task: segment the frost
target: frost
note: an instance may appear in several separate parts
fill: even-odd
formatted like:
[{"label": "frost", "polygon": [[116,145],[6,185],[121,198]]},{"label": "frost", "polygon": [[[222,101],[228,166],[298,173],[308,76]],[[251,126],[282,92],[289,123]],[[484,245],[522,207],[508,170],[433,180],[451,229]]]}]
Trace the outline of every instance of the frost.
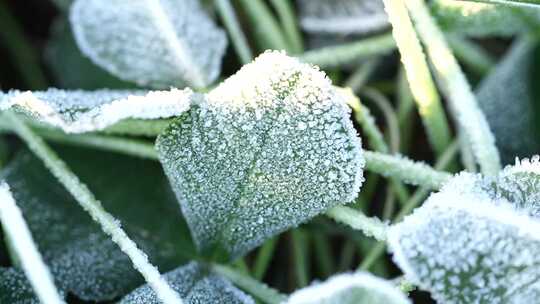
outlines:
[{"label": "frost", "polygon": [[77,42],[82,51],[94,62],[118,77],[125,80],[133,81],[140,85],[157,87],[182,86],[188,85],[199,88],[207,86],[219,75],[222,57],[227,43],[225,33],[214,24],[201,7],[198,0],[76,0],[71,8],[70,19]]},{"label": "frost", "polygon": [[22,270],[11,268],[4,268],[0,267],[0,303],[19,304],[40,304],[40,302],[34,294],[32,287],[26,278]]},{"label": "frost", "polygon": [[352,34],[363,34],[380,30],[387,27],[389,24],[385,13],[383,4],[381,0],[336,0],[332,1],[322,0],[302,0],[299,2],[300,14],[300,20],[302,28],[308,32],[313,33]]},{"label": "frost", "polygon": [[234,258],[242,255],[271,236],[309,219],[333,206],[351,201],[356,196],[363,180],[362,171],[364,164],[360,141],[349,118],[349,109],[321,71],[279,52],[269,52],[262,55],[212,91],[188,112],[182,115],[158,137],[157,146],[161,161],[179,200],[198,247],[205,253],[225,253]]},{"label": "frost", "polygon": [[513,166],[505,168],[498,176],[486,178],[468,173],[462,173],[453,179],[438,193],[431,195],[425,204],[402,222],[390,228],[388,232],[388,241],[396,262],[404,272],[408,280],[431,292],[436,300],[445,303],[531,303],[536,302],[540,293],[540,286],[537,282],[540,277],[540,258],[537,254],[540,250],[538,198],[540,158],[536,157],[532,161],[524,160]]},{"label": "frost", "polygon": [[[207,269],[204,265],[199,264],[195,262],[192,262],[187,265],[176,269],[164,275],[166,280],[172,288],[180,294],[185,304],[197,303],[214,304],[219,304],[223,303],[232,304],[254,304],[253,299],[235,287],[228,281]],[[156,295],[147,284],[138,288],[123,298],[119,304],[156,304],[160,303]]]},{"label": "frost", "polygon": [[311,286],[304,288],[293,293],[286,304],[356,304],[360,303],[373,304],[404,304],[411,303],[405,296],[390,283],[384,280],[378,278],[368,273],[356,273],[354,274],[343,274],[332,277],[328,281],[321,283],[316,283]]},{"label": "frost", "polygon": [[480,106],[496,138],[496,143],[500,151],[504,163],[512,163],[515,156],[524,157],[540,151],[540,142],[537,138],[535,129],[536,119],[534,104],[536,101],[533,95],[534,85],[533,72],[536,40],[532,39],[522,39],[516,42],[506,56],[480,85],[476,95]]},{"label": "frost", "polygon": [[190,89],[181,90],[173,89],[169,91],[154,91],[150,92],[136,91],[112,90],[84,91],[67,91],[55,89],[50,89],[46,91],[31,92],[11,91],[6,94],[0,93],[0,110],[5,110],[14,107],[36,119],[53,126],[62,128],[65,132],[78,133],[101,130],[125,119],[150,119],[169,118],[180,114],[188,110],[194,94]]}]

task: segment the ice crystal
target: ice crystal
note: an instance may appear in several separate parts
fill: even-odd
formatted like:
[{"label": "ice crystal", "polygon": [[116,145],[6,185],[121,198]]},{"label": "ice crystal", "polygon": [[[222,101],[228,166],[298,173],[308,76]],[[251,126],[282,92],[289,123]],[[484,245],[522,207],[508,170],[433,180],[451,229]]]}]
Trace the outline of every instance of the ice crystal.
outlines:
[{"label": "ice crystal", "polygon": [[396,262],[412,282],[429,291],[437,301],[448,303],[528,303],[540,294],[540,284],[536,283],[540,275],[539,262],[540,239],[537,234],[540,229],[539,206],[540,170],[539,157],[535,157],[531,160],[524,160],[506,168],[497,176],[488,178],[469,173],[462,173],[453,179],[438,193],[431,195],[423,207],[418,209],[401,223],[390,228],[388,234],[388,240]]},{"label": "ice crystal", "polygon": [[40,304],[40,302],[34,293],[32,287],[26,278],[23,271],[15,268],[4,268],[0,267],[0,303],[19,304]]},{"label": "ice crystal", "polygon": [[364,164],[359,139],[349,118],[350,113],[343,99],[337,93],[323,73],[279,52],[269,52],[262,55],[212,91],[188,112],[184,114],[158,137],[157,146],[161,161],[179,200],[198,246],[204,252],[224,251],[233,257],[242,255],[271,236],[298,224],[338,204],[349,202],[356,196],[363,180],[362,171]]},{"label": "ice crystal", "polygon": [[149,92],[137,91],[113,90],[83,91],[78,90],[72,91],[67,91],[55,89],[44,91],[31,92],[27,91],[11,91],[5,94],[0,93],[0,110],[6,110],[13,107],[34,118],[50,125],[61,128],[66,132],[78,133],[101,130],[125,119],[149,119],[168,118],[179,115],[189,109],[194,93],[189,89],[180,90],[174,89],[167,91],[153,91]]},{"label": "ice crystal", "polygon": [[[234,304],[254,304],[253,299],[235,287],[228,281],[207,269],[206,267],[195,262],[192,262],[187,265],[176,269],[164,275],[166,280],[172,288],[180,294],[185,304],[194,304],[198,303],[213,304],[227,303]],[[156,304],[160,303],[155,293],[147,284],[135,290],[123,298],[119,304]]]},{"label": "ice crystal", "polygon": [[306,32],[317,33],[348,34],[363,34],[380,30],[388,26],[388,20],[381,0],[337,0],[333,1],[321,0],[302,0],[299,2],[300,12],[300,21],[303,28]]},{"label": "ice crystal", "polygon": [[222,57],[225,51],[226,43],[225,33],[214,24],[201,7],[198,0],[76,0],[71,7],[70,18],[77,42],[82,51],[96,63],[113,74],[125,80],[133,81],[144,86],[164,87],[189,85],[195,87],[204,87],[213,81],[219,75]]},{"label": "ice crystal", "polygon": [[380,304],[404,304],[411,303],[405,296],[390,283],[384,280],[378,278],[368,273],[357,273],[353,274],[343,274],[337,275],[322,283],[316,283],[311,286],[301,289],[293,293],[286,304],[355,304],[359,303]]}]

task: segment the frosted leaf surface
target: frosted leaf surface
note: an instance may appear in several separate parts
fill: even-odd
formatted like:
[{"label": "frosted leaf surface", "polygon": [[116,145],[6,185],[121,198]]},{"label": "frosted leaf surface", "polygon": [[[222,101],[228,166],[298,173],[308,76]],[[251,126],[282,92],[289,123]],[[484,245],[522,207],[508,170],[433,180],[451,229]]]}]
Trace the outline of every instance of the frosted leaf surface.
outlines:
[{"label": "frosted leaf surface", "polygon": [[540,278],[540,240],[538,233],[540,226],[537,210],[538,192],[534,190],[534,202],[527,196],[529,190],[538,189],[538,175],[531,179],[530,173],[530,167],[538,168],[538,158],[532,162],[524,160],[518,166],[506,168],[498,177],[486,178],[468,173],[462,173],[452,180],[438,193],[431,195],[425,204],[402,222],[390,228],[388,234],[388,241],[396,262],[404,272],[408,280],[431,292],[434,299],[442,303],[535,303],[540,292],[540,286],[537,282]]},{"label": "frosted leaf surface", "polygon": [[298,290],[292,294],[286,304],[364,304],[411,304],[404,294],[394,287],[391,283],[367,273],[355,273],[353,274],[342,274],[332,277],[325,282],[312,284],[311,286]]},{"label": "frosted leaf surface", "polygon": [[524,9],[501,5],[450,0],[435,0],[431,2],[431,10],[434,16],[443,30],[477,37],[490,36],[509,36],[520,33],[527,32],[531,27],[527,23],[527,18],[523,18],[523,14],[529,18],[540,19],[540,10],[531,8]]},{"label": "frosted leaf surface", "polygon": [[0,267],[0,303],[19,304],[40,304],[40,302],[35,295],[32,287],[26,278],[23,271],[15,268],[4,268]]},{"label": "frosted leaf surface", "polygon": [[300,16],[300,22],[303,29],[308,32],[313,33],[342,34],[364,34],[380,30],[385,28],[389,25],[382,0],[336,0],[332,1],[322,0],[299,0]]},{"label": "frosted leaf surface", "polygon": [[183,114],[158,137],[157,146],[161,161],[179,200],[197,245],[205,253],[237,257],[242,255],[273,235],[299,224],[336,205],[349,202],[356,197],[363,179],[362,172],[364,165],[360,141],[349,118],[350,112],[341,96],[337,93],[323,73],[311,66],[278,52],[267,52],[246,66],[211,92],[188,112]]},{"label": "frosted leaf surface", "polygon": [[535,132],[536,118],[534,105],[536,101],[533,95],[535,85],[533,75],[535,49],[536,43],[531,39],[522,39],[514,44],[509,52],[488,76],[482,81],[476,94],[479,105],[484,113],[493,132],[504,163],[512,163],[515,157],[524,157],[540,152],[540,143]]},{"label": "frosted leaf surface", "polygon": [[150,119],[169,118],[180,114],[188,110],[194,94],[190,89],[179,90],[175,89],[168,91],[153,91],[149,92],[139,91],[112,90],[84,91],[67,91],[55,89],[34,92],[13,90],[7,93],[0,93],[0,110],[6,110],[13,107],[38,120],[53,126],[58,127],[69,133],[80,133],[100,130],[126,119]]},{"label": "frosted leaf surface", "polygon": [[[176,269],[165,274],[164,277],[172,288],[179,293],[185,304],[195,304],[199,303],[210,304],[219,304],[223,303],[232,304],[255,304],[252,298],[234,286],[228,281],[222,277],[208,270],[206,267],[195,262],[191,262],[185,266]],[[119,304],[159,304],[160,302],[154,292],[147,284],[138,288],[123,298]]]},{"label": "frosted leaf surface", "polygon": [[[110,300],[123,295],[144,283],[142,276],[134,269],[130,260],[112,241],[70,195],[31,153],[23,151],[2,171],[3,176],[10,185],[13,195],[21,209],[44,260],[49,267],[59,289],[73,294],[86,301],[97,301]],[[54,148],[73,170],[103,202],[104,208],[120,220],[127,233],[149,256],[150,261],[165,273],[194,256],[194,247],[190,239],[188,227],[183,220],[175,198],[159,165],[153,162],[84,149],[62,148]]]},{"label": "frosted leaf surface", "polygon": [[201,7],[198,0],[76,0],[71,7],[70,18],[77,43],[83,52],[95,63],[122,79],[135,82],[140,85],[163,88],[172,86],[179,87],[187,85],[198,88],[205,87],[218,77],[227,42],[225,33],[217,27]]}]

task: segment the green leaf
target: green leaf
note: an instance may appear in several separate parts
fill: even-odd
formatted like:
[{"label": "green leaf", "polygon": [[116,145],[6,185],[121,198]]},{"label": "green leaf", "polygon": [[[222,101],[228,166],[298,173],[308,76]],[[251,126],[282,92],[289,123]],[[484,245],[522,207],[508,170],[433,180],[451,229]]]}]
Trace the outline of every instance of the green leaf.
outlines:
[{"label": "green leaf", "polygon": [[148,92],[140,91],[112,90],[83,91],[79,90],[69,91],[50,89],[46,91],[25,92],[16,90],[5,93],[0,93],[0,110],[7,110],[14,107],[33,118],[52,126],[61,128],[67,133],[79,133],[102,130],[126,119],[154,119],[175,117],[189,109],[194,93],[189,89],[180,90],[174,89],[167,91],[152,91]]},{"label": "green leaf", "polygon": [[535,49],[537,45],[536,40],[525,38],[515,43],[508,53],[485,80],[480,85],[477,91],[477,99],[496,138],[496,144],[501,153],[504,164],[513,163],[516,157],[525,157],[540,151],[540,139],[537,134],[536,129],[538,114],[535,110],[535,105],[538,101],[533,94],[536,84],[533,76]]},{"label": "green leaf", "polygon": [[304,288],[293,293],[286,304],[357,304],[361,303],[372,304],[406,304],[411,303],[402,292],[401,292],[390,283],[382,279],[376,277],[368,273],[343,274],[337,275],[322,283],[316,283],[311,286]]},{"label": "green leaf", "polygon": [[[212,272],[205,266],[192,261],[187,265],[176,269],[165,274],[164,277],[174,290],[178,292],[186,304],[194,304],[198,303],[213,304],[227,303],[234,304],[255,304],[253,299],[235,287],[228,281],[222,277]],[[152,289],[147,285],[138,288],[123,298],[119,304],[158,304],[160,303]]]},{"label": "green leaf", "polygon": [[348,202],[355,198],[363,181],[362,170],[364,163],[360,142],[349,118],[349,109],[323,73],[279,52],[268,52],[242,68],[237,74],[228,79],[176,120],[157,139],[157,149],[162,163],[181,205],[197,245],[204,254],[234,258],[241,256],[273,235],[295,226],[334,206]]},{"label": "green leaf", "polygon": [[76,44],[69,22],[65,16],[61,16],[56,19],[51,27],[50,37],[45,49],[44,58],[54,77],[59,88],[68,89],[77,89],[92,90],[105,88],[114,89],[127,89],[134,88],[135,85],[121,80],[115,77],[95,64],[89,59],[83,55]]},{"label": "green leaf", "polygon": [[164,88],[172,86],[178,87],[188,85],[199,88],[205,87],[218,77],[227,42],[225,33],[217,27],[201,7],[198,0],[163,0],[159,1],[137,0],[128,1],[120,0],[76,0],[71,7],[70,18],[77,43],[81,49],[92,61],[118,77],[145,86]]},{"label": "green leaf", "polygon": [[35,295],[31,285],[26,278],[23,271],[15,268],[0,268],[0,303],[19,304],[39,304],[39,301]]},{"label": "green leaf", "polygon": [[402,222],[390,228],[388,234],[388,240],[396,262],[404,272],[408,280],[431,292],[434,299],[442,303],[536,303],[540,294],[540,258],[537,254],[540,250],[540,217],[539,195],[540,185],[540,156],[529,160],[525,159],[513,166],[505,168],[498,176],[489,178],[467,173],[460,174],[451,181],[438,193],[432,195],[425,204]]},{"label": "green leaf", "polygon": [[[10,184],[13,195],[21,209],[44,260],[49,266],[59,288],[84,300],[109,300],[123,295],[145,281],[134,268],[130,260],[112,241],[45,168],[40,161],[24,150],[2,173],[2,177]],[[162,271],[167,271],[186,261],[193,256],[194,249],[187,228],[177,204],[159,165],[154,162],[139,160],[113,154],[99,153],[91,150],[58,148],[62,157],[82,180],[86,182],[92,191],[103,200],[104,207],[120,220],[127,233]],[[8,297],[19,290],[1,285],[0,294],[4,294]]]}]

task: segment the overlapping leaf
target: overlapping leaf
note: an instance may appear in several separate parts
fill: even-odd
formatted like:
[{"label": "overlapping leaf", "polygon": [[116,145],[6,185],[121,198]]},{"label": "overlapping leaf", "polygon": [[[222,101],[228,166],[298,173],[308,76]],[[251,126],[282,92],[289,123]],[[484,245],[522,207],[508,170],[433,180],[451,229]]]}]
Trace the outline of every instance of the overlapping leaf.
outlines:
[{"label": "overlapping leaf", "polygon": [[338,204],[349,202],[356,196],[362,181],[363,159],[359,140],[349,118],[349,111],[343,99],[337,94],[324,74],[312,67],[278,52],[264,53],[253,63],[246,66],[211,92],[188,112],[183,114],[158,137],[157,146],[161,161],[180,202],[198,247],[204,252],[234,258],[242,255],[271,236],[296,225]]},{"label": "overlapping leaf", "polygon": [[430,291],[436,300],[445,303],[535,303],[540,295],[540,258],[537,254],[540,250],[540,239],[538,233],[540,229],[539,207],[540,169],[539,157],[535,157],[532,161],[525,160],[507,168],[496,177],[488,178],[463,172],[446,185],[441,192],[431,196],[425,204],[402,222],[389,230],[389,243],[394,253],[394,258],[409,280],[425,289]]},{"label": "overlapping leaf", "polygon": [[222,57],[225,51],[226,39],[224,32],[218,28],[201,8],[198,0],[76,0],[71,7],[70,18],[77,42],[82,51],[95,63],[122,79],[132,81],[142,86],[165,87],[173,86],[178,87],[189,85],[198,88],[207,86],[219,75]]},{"label": "overlapping leaf", "polygon": [[356,304],[360,303],[379,304],[406,304],[411,303],[406,296],[388,282],[378,278],[368,273],[356,273],[354,274],[343,274],[332,277],[327,282],[313,284],[313,285],[299,290],[292,294],[286,304]]},{"label": "overlapping leaf", "polygon": [[61,128],[66,132],[78,133],[101,130],[125,119],[149,119],[168,118],[179,115],[189,109],[194,94],[190,89],[178,90],[145,92],[141,91],[111,90],[106,89],[95,91],[67,91],[55,89],[50,89],[46,91],[24,92],[15,90],[7,93],[0,93],[0,111],[9,109],[13,107],[34,118],[50,125]]},{"label": "overlapping leaf", "polygon": [[[124,295],[145,281],[133,267],[130,260],[113,242],[43,166],[40,161],[31,156],[29,152],[23,152],[2,172],[3,176],[10,185],[14,196],[28,224],[37,245],[45,261],[50,268],[59,289],[85,300],[109,300]],[[188,260],[194,253],[188,230],[175,199],[159,166],[154,163],[117,155],[79,149],[60,149],[60,154],[103,202],[105,208],[122,221],[123,228],[148,255],[151,261],[163,271],[167,271]],[[20,272],[14,268],[0,268],[0,303],[13,303],[28,298],[28,285]]]},{"label": "overlapping leaf", "polygon": [[[198,303],[213,304],[219,304],[223,303],[232,304],[254,304],[253,299],[232,285],[229,281],[214,273],[205,266],[192,261],[187,265],[176,269],[164,275],[166,280],[174,290],[178,292],[185,304],[194,304]],[[121,300],[119,304],[159,304],[160,302],[154,292],[147,284],[130,293]]]}]

